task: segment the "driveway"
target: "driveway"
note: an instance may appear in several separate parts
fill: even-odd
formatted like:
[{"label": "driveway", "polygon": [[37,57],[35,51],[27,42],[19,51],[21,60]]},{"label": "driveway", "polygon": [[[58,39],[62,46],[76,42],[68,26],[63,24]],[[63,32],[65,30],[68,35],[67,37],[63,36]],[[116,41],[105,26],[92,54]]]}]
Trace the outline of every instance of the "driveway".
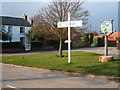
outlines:
[{"label": "driveway", "polygon": [[[91,48],[82,48],[70,50],[73,51],[83,51],[96,53],[100,54],[104,54],[104,47],[95,47]],[[0,56],[7,56],[18,55],[31,54],[45,53],[55,52],[59,52],[57,51],[40,51],[38,52],[30,52],[16,53],[6,53],[0,54]],[[120,58],[119,52],[120,54],[120,50],[117,50],[116,47],[109,47],[108,49],[109,55],[115,56],[119,56]],[[64,52],[68,50],[63,50]]]},{"label": "driveway", "polygon": [[[76,51],[83,51],[96,53],[100,54],[104,54],[104,47],[94,47],[92,48],[84,48],[76,49]],[[117,50],[116,47],[108,47],[108,54],[112,56],[119,56],[120,58],[120,50]]]},{"label": "driveway", "polygon": [[[106,80],[102,79],[93,78],[89,78],[81,76],[82,77],[76,77],[68,76],[64,74],[59,72],[55,72],[47,70],[39,69],[41,70],[34,70],[30,68],[21,67],[11,66],[1,64],[0,65],[2,65],[2,87],[5,88],[12,88],[20,90],[18,89],[21,88],[118,88],[118,83],[112,82],[107,82]],[[22,90],[24,89],[19,89]]]}]

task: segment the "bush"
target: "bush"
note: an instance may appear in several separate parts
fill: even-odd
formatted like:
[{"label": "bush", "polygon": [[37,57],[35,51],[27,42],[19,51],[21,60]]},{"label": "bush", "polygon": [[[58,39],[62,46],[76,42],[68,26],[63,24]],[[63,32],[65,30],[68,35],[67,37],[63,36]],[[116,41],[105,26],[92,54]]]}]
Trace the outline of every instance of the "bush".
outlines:
[{"label": "bush", "polygon": [[119,41],[120,41],[120,37],[116,37],[116,40]]},{"label": "bush", "polygon": [[12,42],[8,43],[2,43],[2,47],[3,49],[16,48],[24,48],[24,46],[18,42]]},{"label": "bush", "polygon": [[43,47],[43,42],[32,42],[31,45],[33,47]]},{"label": "bush", "polygon": [[48,45],[53,46],[55,46],[59,44],[60,43],[56,40],[49,40],[48,43]]}]

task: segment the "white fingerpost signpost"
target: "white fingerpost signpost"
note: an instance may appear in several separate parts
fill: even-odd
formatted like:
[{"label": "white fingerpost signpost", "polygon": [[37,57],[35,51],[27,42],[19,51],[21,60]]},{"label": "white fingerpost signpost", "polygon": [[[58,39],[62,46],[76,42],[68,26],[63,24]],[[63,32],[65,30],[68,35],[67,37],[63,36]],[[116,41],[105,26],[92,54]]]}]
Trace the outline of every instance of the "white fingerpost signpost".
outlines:
[{"label": "white fingerpost signpost", "polygon": [[100,56],[99,61],[104,62],[110,61],[114,58],[112,56],[108,56],[108,35],[110,35],[113,31],[113,20],[104,20],[100,22],[100,31],[103,35],[104,33],[104,46],[105,44],[104,56]]},{"label": "white fingerpost signpost", "polygon": [[70,59],[70,55],[71,43],[70,45],[71,42],[70,31],[71,33],[70,28],[71,27],[78,27],[82,26],[82,20],[76,21],[70,21],[70,12],[68,12],[68,21],[60,22],[57,23],[58,28],[63,28],[68,27],[68,41],[67,39],[68,43],[68,62],[69,64],[71,60]]}]

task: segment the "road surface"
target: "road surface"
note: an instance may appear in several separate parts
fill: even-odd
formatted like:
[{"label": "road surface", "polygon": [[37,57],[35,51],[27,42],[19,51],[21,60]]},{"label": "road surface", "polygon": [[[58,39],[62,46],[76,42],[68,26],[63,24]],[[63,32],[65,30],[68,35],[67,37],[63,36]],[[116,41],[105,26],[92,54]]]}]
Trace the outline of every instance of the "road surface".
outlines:
[{"label": "road surface", "polygon": [[[77,49],[77,51],[83,51],[96,53],[100,54],[104,54],[104,47],[94,47],[92,48],[85,48]],[[116,47],[108,47],[108,55],[115,56],[119,56],[120,58],[120,50],[117,50]]]},{"label": "road surface", "polygon": [[[104,47],[95,47],[93,48],[81,48],[70,50],[73,51],[80,51],[91,52],[100,54],[104,54]],[[6,53],[0,54],[0,56],[7,56],[18,55],[31,54],[45,53],[55,52],[59,52],[57,51],[39,51],[37,52],[30,52],[16,53]],[[114,56],[119,56],[120,58],[120,53],[119,55],[120,51],[120,50],[117,50],[116,47],[109,47],[108,50],[108,54]],[[63,50],[63,52],[66,52],[68,50]]]},{"label": "road surface", "polygon": [[0,64],[1,65],[2,65],[2,76],[3,74],[2,81],[2,87],[5,88],[18,88],[16,89],[23,88],[118,88],[118,84],[114,82],[107,82],[107,81],[103,79],[92,78],[82,77],[84,76],[76,77],[68,76],[64,74],[59,72],[55,72],[47,70],[42,70],[44,69],[39,70],[35,70],[27,68],[11,66],[5,65]]}]

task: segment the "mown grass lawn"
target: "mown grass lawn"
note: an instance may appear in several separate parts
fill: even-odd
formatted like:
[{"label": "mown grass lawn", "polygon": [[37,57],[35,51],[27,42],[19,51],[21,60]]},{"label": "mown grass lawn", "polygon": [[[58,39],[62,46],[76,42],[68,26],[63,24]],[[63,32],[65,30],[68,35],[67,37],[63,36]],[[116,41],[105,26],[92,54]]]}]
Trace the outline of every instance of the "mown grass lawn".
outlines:
[{"label": "mown grass lawn", "polygon": [[69,72],[73,72],[85,74],[103,75],[112,76],[120,76],[120,74],[118,72],[118,64],[120,61],[120,60],[118,60],[116,56],[115,60],[116,58],[116,61],[108,62],[103,62],[105,63],[98,62],[99,55],[100,57],[101,55],[99,54],[86,52],[78,51],[72,51],[71,54],[71,62],[73,63],[68,64],[67,61],[68,57],[67,59],[67,52],[65,52],[62,54],[66,56],[61,58],[60,58],[56,56],[58,54],[56,53],[48,53],[32,54],[28,55],[12,56],[7,56],[2,58],[2,63],[10,64],[14,64],[19,65],[32,67],[43,68],[52,70],[56,70]]}]

